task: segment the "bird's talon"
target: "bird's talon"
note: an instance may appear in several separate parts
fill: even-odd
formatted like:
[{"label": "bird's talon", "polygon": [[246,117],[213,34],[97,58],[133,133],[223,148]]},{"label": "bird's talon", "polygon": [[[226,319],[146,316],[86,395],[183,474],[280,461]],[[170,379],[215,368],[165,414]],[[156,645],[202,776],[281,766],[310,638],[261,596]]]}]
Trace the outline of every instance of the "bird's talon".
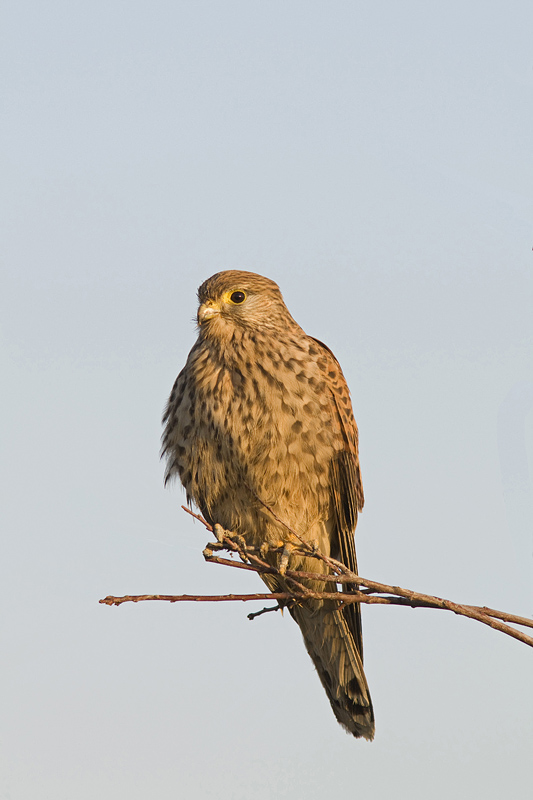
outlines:
[{"label": "bird's talon", "polygon": [[240,535],[235,535],[234,534],[233,539],[239,546],[243,551],[247,551],[247,547],[245,539]]}]

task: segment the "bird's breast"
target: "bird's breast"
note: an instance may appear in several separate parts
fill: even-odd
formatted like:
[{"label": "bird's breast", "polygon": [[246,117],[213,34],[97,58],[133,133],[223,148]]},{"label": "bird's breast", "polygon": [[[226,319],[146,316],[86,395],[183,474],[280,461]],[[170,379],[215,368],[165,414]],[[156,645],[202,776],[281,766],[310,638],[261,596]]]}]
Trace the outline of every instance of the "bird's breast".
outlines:
[{"label": "bird's breast", "polygon": [[195,499],[216,496],[227,498],[228,491],[237,493],[237,487],[246,487],[249,503],[250,491],[271,507],[294,507],[306,504],[312,517],[318,507],[329,503],[328,482],[330,461],[342,446],[342,437],[332,418],[331,396],[324,388],[323,376],[312,361],[298,360],[262,353],[262,357],[218,360],[212,357],[199,359],[194,370],[194,387],[192,409],[192,440],[186,450],[196,469],[186,471],[193,477],[191,494]]}]

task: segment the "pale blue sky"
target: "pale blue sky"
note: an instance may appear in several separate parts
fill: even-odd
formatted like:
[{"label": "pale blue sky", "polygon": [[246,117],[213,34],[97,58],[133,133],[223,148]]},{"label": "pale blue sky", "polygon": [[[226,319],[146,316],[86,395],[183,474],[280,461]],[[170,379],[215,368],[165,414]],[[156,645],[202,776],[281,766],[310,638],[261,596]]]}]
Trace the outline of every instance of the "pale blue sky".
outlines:
[{"label": "pale blue sky", "polygon": [[293,317],[336,352],[350,385],[359,428],[366,503],[356,536],[362,575],[462,601],[531,614],[533,407],[533,8],[530,2],[257,2],[99,2],[24,2],[3,2],[0,22],[2,223],[1,358],[3,376],[1,622],[0,800],[272,799],[374,796],[418,800],[524,797],[530,784],[533,732],[532,651],[478,624],[436,612],[378,607],[364,609],[365,664],[377,716],[374,743],[355,742],[338,728],[293,621],[270,614],[249,624],[244,606],[140,605],[111,609],[97,604],[107,593],[259,591],[259,579],[204,564],[201,553],[208,536],[178,508],[184,497],[178,487],[164,491],[158,454],[161,410],[195,337],[195,288],[220,269],[247,268],[278,280]]}]

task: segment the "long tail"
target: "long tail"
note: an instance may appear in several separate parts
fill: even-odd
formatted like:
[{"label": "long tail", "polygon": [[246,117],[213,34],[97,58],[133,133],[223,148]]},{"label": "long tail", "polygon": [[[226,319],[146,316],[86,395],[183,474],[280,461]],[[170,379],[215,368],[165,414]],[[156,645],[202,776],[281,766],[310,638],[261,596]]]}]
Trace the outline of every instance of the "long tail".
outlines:
[{"label": "long tail", "polygon": [[338,721],[345,729],[356,737],[363,737],[368,740],[373,740],[375,727],[372,704],[360,654],[354,638],[343,612],[332,603],[326,603],[314,609],[307,605],[293,607],[290,612],[298,624],[302,632],[307,651],[312,659]]}]

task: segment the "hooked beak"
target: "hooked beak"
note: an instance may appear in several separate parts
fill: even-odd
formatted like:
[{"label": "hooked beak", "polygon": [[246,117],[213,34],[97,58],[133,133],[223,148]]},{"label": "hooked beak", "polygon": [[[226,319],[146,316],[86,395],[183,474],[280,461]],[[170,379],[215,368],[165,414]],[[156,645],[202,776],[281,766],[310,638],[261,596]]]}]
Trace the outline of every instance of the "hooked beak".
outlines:
[{"label": "hooked beak", "polygon": [[220,313],[220,309],[216,308],[211,305],[201,304],[198,310],[197,319],[199,325],[201,325],[212,318],[216,315]]}]

